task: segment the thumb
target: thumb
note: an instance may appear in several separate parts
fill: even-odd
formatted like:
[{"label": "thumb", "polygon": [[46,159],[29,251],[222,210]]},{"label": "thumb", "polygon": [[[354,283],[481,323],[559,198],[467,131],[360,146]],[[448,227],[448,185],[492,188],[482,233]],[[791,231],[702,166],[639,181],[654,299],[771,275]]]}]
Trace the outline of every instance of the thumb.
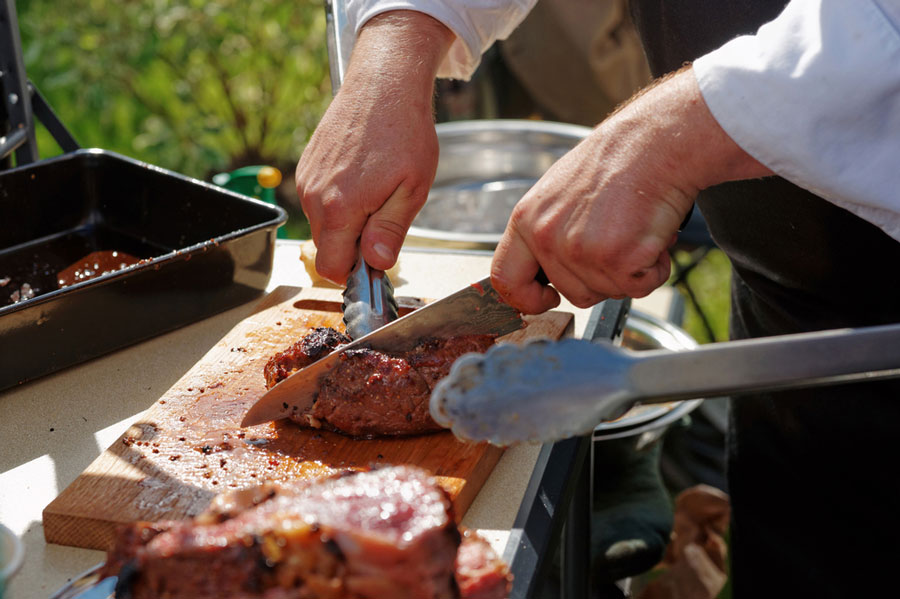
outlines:
[{"label": "thumb", "polygon": [[372,267],[382,270],[386,270],[394,265],[408,230],[415,216],[424,204],[427,197],[427,187],[410,191],[402,183],[382,205],[379,209],[370,216],[364,228],[361,238],[361,249],[365,259]]}]

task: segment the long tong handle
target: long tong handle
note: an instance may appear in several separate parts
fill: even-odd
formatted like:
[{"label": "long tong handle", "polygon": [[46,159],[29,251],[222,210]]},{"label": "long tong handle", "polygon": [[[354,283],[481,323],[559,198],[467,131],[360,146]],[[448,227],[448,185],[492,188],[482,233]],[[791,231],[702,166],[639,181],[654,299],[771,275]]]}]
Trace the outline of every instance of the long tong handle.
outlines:
[{"label": "long tong handle", "polygon": [[634,395],[643,402],[654,402],[771,390],[781,390],[863,380],[900,377],[900,324],[854,329],[842,329],[711,344],[686,352],[669,352],[659,351],[641,352],[639,360],[631,367],[630,379]]},{"label": "long tong handle", "polygon": [[861,380],[900,377],[900,324],[858,329],[844,329],[713,344],[685,352],[659,350],[640,352],[621,349],[604,342],[569,339],[556,342],[540,341],[518,346],[496,346],[483,355],[471,354],[459,358],[446,378],[434,389],[430,405],[433,418],[462,438],[488,441],[500,445],[529,441],[545,442],[590,432],[599,422],[619,417],[636,404],[768,390],[777,390]]}]

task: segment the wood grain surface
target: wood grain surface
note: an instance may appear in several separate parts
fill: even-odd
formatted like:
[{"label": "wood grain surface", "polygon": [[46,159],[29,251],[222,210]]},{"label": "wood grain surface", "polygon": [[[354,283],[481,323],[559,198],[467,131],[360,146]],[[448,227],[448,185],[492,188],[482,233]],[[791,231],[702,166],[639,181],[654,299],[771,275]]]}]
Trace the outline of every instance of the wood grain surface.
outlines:
[{"label": "wood grain surface", "polygon": [[[117,525],[137,520],[180,519],[197,515],[219,492],[251,486],[266,480],[283,480],[323,476],[345,469],[362,469],[378,464],[414,464],[434,473],[453,498],[457,518],[461,519],[502,454],[502,448],[460,441],[447,432],[409,438],[361,440],[323,431],[302,429],[287,420],[240,429],[239,423],[246,409],[266,391],[261,369],[267,360],[317,326],[341,327],[339,289],[280,287],[264,298],[255,312],[232,328],[220,341],[79,476],[42,512],[46,542],[104,550],[110,545]],[[502,339],[513,343],[531,337],[559,338],[572,330],[572,314],[553,312],[529,319],[529,326]]]}]

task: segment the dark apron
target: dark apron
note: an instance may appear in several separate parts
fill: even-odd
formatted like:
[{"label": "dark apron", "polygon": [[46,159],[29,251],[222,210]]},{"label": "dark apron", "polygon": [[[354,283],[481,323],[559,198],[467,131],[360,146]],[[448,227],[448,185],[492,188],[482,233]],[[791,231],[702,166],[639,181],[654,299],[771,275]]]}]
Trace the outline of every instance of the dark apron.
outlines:
[{"label": "dark apron", "polygon": [[[900,452],[897,448],[900,425],[900,382],[890,381],[741,397],[733,400],[728,445],[728,478],[733,510],[731,535],[732,581],[735,598],[899,596],[900,586],[893,574],[900,564]],[[843,327],[852,327],[900,322],[900,245],[873,225],[775,176],[764,180],[728,183],[703,191],[696,201],[717,244],[729,255],[733,266],[731,334],[735,339]],[[631,11],[655,76],[669,72],[778,16],[786,0],[631,0]]]}]

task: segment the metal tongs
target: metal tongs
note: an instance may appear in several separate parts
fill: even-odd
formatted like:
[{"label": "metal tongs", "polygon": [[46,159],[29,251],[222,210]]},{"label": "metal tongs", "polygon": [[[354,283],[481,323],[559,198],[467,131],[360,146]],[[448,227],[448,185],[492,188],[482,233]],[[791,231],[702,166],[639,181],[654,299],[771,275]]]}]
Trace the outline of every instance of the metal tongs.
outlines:
[{"label": "metal tongs", "polygon": [[557,342],[538,340],[521,345],[497,345],[484,354],[469,354],[457,359],[448,376],[433,390],[430,406],[433,419],[462,438],[506,445],[522,442],[546,442],[588,433],[602,421],[615,419],[639,403],[655,403],[694,398],[778,390],[848,382],[900,377],[900,324],[856,329],[843,329],[712,344],[681,352],[658,350],[637,352],[613,346],[610,342],[568,339]]},{"label": "metal tongs", "polygon": [[398,308],[392,284],[386,272],[369,267],[360,253],[358,262],[348,277],[346,287],[343,293],[342,312],[347,334],[353,339],[358,339],[398,318]]}]

